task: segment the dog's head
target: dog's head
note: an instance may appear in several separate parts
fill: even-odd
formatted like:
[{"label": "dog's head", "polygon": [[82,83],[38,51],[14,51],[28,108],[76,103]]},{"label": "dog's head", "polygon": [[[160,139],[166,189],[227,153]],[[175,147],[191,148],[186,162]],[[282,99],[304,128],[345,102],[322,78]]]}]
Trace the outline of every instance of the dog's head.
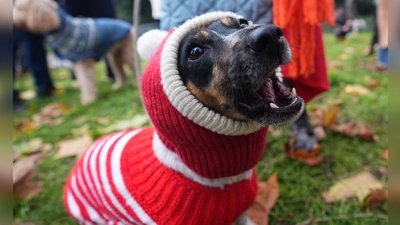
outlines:
[{"label": "dog's head", "polygon": [[60,19],[57,13],[58,4],[52,0],[15,0],[13,8],[13,25],[18,28],[28,30],[35,33],[46,33],[57,29],[60,25]]},{"label": "dog's head", "polygon": [[179,45],[178,60],[178,69],[182,80],[190,92],[206,106],[216,112],[236,120],[245,121],[255,121],[262,126],[269,125],[281,125],[289,123],[298,118],[304,108],[303,100],[297,95],[294,89],[290,90],[281,83],[276,76],[275,71],[279,66],[291,62],[291,52],[288,44],[282,34],[281,29],[273,25],[253,24],[244,18],[226,17],[213,22],[209,25],[194,29],[184,35]]}]

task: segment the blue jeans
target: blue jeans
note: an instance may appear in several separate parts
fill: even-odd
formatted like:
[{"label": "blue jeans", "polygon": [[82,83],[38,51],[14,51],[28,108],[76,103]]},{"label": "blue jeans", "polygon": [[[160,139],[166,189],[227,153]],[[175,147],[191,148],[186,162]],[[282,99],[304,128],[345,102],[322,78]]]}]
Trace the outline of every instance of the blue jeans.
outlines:
[{"label": "blue jeans", "polygon": [[[13,75],[15,80],[14,69],[15,71],[15,58],[18,47],[22,44],[24,57],[25,57],[27,65],[29,69],[32,73],[35,79],[35,83],[36,89],[38,93],[45,92],[51,89],[54,89],[53,83],[50,75],[47,63],[46,55],[46,51],[44,47],[44,35],[35,34],[15,29],[13,31]],[[14,96],[18,92],[14,91]]]},{"label": "blue jeans", "polygon": [[383,67],[388,68],[388,48],[379,48],[378,53],[377,65],[380,66],[385,66]]}]

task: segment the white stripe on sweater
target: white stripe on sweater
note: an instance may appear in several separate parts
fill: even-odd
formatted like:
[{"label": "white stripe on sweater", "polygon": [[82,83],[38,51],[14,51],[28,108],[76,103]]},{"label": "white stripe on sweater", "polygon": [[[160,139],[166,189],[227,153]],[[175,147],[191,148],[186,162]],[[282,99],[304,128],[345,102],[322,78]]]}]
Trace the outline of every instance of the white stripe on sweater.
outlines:
[{"label": "white stripe on sweater", "polygon": [[147,214],[143,209],[137,202],[130,193],[127,188],[123,180],[121,169],[121,156],[124,149],[129,140],[143,130],[139,129],[131,132],[122,137],[115,146],[111,156],[111,168],[112,180],[119,193],[121,194],[126,201],[125,204],[131,208],[144,224],[150,225],[152,224],[156,224]]},{"label": "white stripe on sweater", "polygon": [[153,140],[152,145],[153,143],[153,149],[156,157],[160,161],[166,166],[181,174],[187,178],[205,186],[222,188],[226,185],[228,185],[240,182],[244,180],[248,180],[252,178],[252,169],[246,171],[240,174],[234,176],[212,179],[206,178],[199,175],[185,165],[177,154],[170,150],[163,144],[158,135],[157,132],[154,132]]},{"label": "white stripe on sweater", "polygon": [[69,211],[74,218],[79,221],[82,221],[83,219],[83,218],[80,211],[78,204],[75,199],[71,192],[72,191],[67,191],[67,202]]},{"label": "white stripe on sweater", "polygon": [[[82,167],[80,168],[83,168],[83,177],[79,175],[78,183],[86,188],[85,193],[91,193],[93,197],[93,199],[88,199],[89,202],[93,205],[97,204],[101,206],[100,198],[98,192],[94,191],[96,190],[94,183],[90,177],[88,163],[90,158],[95,151],[98,152],[105,142],[110,139],[111,136],[108,136],[103,139],[95,142],[87,151],[84,156],[83,161]],[[111,221],[114,220],[107,215],[109,214],[107,214],[101,215],[107,220]],[[90,184],[90,186],[87,185]],[[96,175],[91,175],[94,176]]]},{"label": "white stripe on sweater", "polygon": [[[117,143],[116,145],[118,145],[123,139],[125,142],[124,147],[126,143],[131,137],[132,137],[138,133],[137,131],[135,131],[128,133],[124,133],[124,135],[119,135],[115,138],[111,138],[103,147],[101,151],[99,156],[100,174],[99,174],[101,181],[102,186],[102,190],[106,196],[110,199],[114,207],[118,209],[118,211],[130,222],[126,223],[123,219],[122,222],[128,224],[134,223],[138,223],[125,209],[124,207],[114,194],[111,188],[111,184],[107,174],[107,162],[108,158],[107,157],[111,147],[116,141],[116,139],[120,138]],[[111,166],[113,167],[113,162],[111,162]],[[114,153],[115,148],[112,152]],[[127,138],[128,136],[129,138],[128,140]],[[123,180],[120,181],[123,182]],[[121,195],[123,195],[122,192]],[[121,134],[123,133],[118,133]],[[134,135],[131,134],[133,133]],[[114,148],[116,147],[115,145]],[[125,204],[127,203],[122,203]]]},{"label": "white stripe on sweater", "polygon": [[[103,152],[107,153],[107,151],[109,151],[110,146],[120,137],[125,133],[120,132],[122,133],[119,133],[115,134],[108,139],[104,145],[99,145],[94,151],[90,158],[90,172],[92,175],[94,180],[93,183],[95,184],[96,188],[96,192],[99,194],[100,200],[105,207],[110,213],[113,216],[117,217],[117,212],[107,203],[105,193],[103,193],[103,181],[100,181],[99,178],[100,174],[98,174],[96,170],[96,166],[98,166],[97,160],[99,153]],[[128,222],[122,219],[120,220],[125,224],[129,224]],[[106,168],[104,163],[100,164],[100,168],[102,167]]]},{"label": "white stripe on sweater", "polygon": [[[86,200],[80,192],[78,188],[76,175],[73,175],[71,178],[71,187],[73,191],[77,197],[81,201],[82,205],[86,210],[88,214],[90,221],[92,221],[96,223],[97,224],[105,224],[105,222],[94,208],[90,206]],[[80,172],[78,171],[77,171],[78,173]]]}]

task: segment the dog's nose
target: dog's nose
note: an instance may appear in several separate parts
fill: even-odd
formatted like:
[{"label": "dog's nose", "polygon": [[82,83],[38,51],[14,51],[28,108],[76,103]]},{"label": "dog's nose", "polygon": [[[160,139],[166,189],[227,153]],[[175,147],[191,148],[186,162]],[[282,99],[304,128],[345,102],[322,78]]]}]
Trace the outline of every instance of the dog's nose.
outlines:
[{"label": "dog's nose", "polygon": [[261,25],[252,30],[249,35],[247,39],[247,44],[249,48],[256,52],[264,52],[271,56],[276,56],[274,55],[280,54],[279,53],[281,42],[280,40],[282,36],[282,32],[280,28],[274,25]]}]

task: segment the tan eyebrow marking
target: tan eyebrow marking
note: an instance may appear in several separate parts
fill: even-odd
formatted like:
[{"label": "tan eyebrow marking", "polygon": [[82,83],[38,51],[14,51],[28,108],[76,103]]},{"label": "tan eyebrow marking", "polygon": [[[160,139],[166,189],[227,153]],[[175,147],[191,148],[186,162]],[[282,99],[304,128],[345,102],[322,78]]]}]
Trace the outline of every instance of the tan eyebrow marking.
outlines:
[{"label": "tan eyebrow marking", "polygon": [[221,21],[224,25],[229,26],[233,25],[231,24],[233,23],[232,18],[228,17],[223,19],[221,20],[223,21]]},{"label": "tan eyebrow marking", "polygon": [[210,36],[209,32],[208,32],[204,30],[201,30],[197,32],[194,36],[194,38],[208,38]]}]

